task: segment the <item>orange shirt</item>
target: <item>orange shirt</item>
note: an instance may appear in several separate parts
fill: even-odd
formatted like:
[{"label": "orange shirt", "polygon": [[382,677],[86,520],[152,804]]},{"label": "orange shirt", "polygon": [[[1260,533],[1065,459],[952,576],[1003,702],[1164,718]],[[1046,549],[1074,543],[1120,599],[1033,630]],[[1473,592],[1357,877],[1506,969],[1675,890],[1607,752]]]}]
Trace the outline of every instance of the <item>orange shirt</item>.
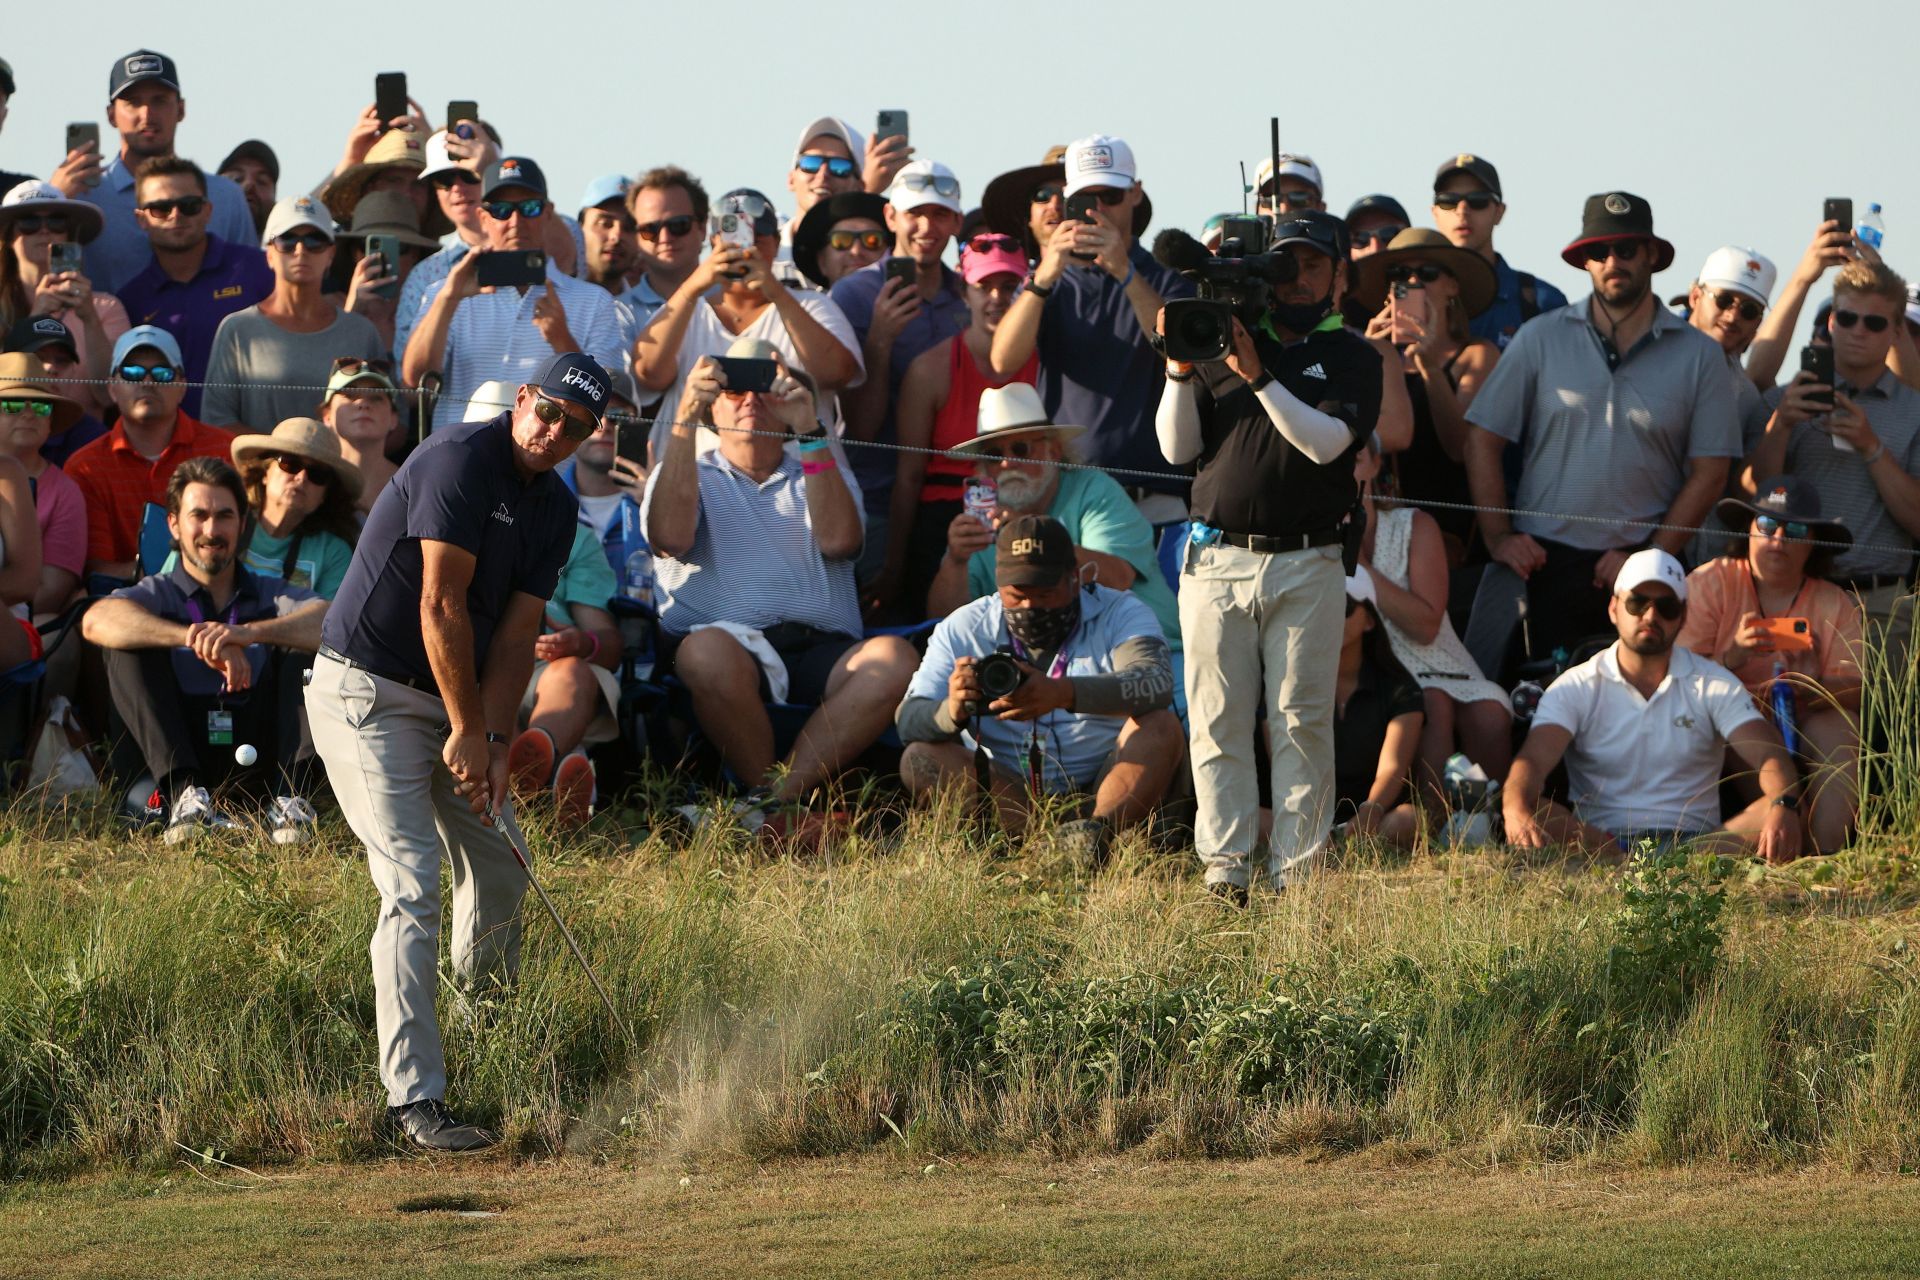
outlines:
[{"label": "orange shirt", "polygon": [[[1843,588],[1822,579],[1807,578],[1791,607],[1776,616],[1807,618],[1813,641],[1812,651],[1776,654],[1756,653],[1733,672],[1764,704],[1776,656],[1788,669],[1827,682],[1860,678],[1857,658],[1863,639],[1863,612],[1856,598]],[[1694,570],[1688,577],[1687,617],[1676,643],[1718,663],[1732,644],[1743,613],[1761,611],[1746,558],[1720,557]]]},{"label": "orange shirt", "polygon": [[164,504],[165,488],[175,468],[186,459],[198,456],[228,457],[234,433],[201,423],[180,411],[172,438],[158,459],[150,461],[131,446],[122,423],[117,422],[107,434],[75,451],[64,468],[86,496],[89,560],[116,563],[136,560],[140,528],[146,503]]}]

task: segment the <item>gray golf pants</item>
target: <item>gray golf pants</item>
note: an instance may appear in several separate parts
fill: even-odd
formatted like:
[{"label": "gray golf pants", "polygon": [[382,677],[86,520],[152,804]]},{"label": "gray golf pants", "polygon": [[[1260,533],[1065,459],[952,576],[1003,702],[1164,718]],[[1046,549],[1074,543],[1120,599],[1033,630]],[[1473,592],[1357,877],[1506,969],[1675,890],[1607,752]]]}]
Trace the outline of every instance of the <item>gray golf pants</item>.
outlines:
[{"label": "gray golf pants", "polygon": [[317,655],[305,699],[314,745],[327,770],[334,795],[350,827],[364,845],[381,906],[371,945],[381,1075],[392,1106],[446,1096],[446,1071],[435,1007],[443,850],[451,864],[453,881],[453,973],[464,983],[511,978],[517,966],[521,932],[518,908],[528,880],[499,832],[485,825],[454,790],[455,780],[441,758],[449,728],[441,698]]}]

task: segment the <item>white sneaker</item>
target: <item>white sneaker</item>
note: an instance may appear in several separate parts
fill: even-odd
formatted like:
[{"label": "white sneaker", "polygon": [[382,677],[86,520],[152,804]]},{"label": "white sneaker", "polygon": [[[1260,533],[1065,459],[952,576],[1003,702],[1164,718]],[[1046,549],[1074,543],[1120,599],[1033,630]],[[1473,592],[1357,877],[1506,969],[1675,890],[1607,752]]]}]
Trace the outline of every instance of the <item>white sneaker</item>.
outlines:
[{"label": "white sneaker", "polygon": [[[746,798],[734,800],[726,812],[747,832],[757,832],[768,820],[767,814],[755,801],[761,797],[757,791]],[[711,805],[684,804],[676,807],[675,813],[695,831],[702,830],[717,821],[720,816]]]},{"label": "white sneaker", "polygon": [[308,802],[299,796],[283,795],[273,798],[268,814],[272,842],[277,845],[290,845],[304,843],[311,839],[317,823],[317,815]]},{"label": "white sneaker", "polygon": [[183,789],[175,798],[163,837],[165,843],[175,845],[203,832],[232,830],[239,826],[231,818],[213,808],[210,794],[205,787],[195,786]]}]

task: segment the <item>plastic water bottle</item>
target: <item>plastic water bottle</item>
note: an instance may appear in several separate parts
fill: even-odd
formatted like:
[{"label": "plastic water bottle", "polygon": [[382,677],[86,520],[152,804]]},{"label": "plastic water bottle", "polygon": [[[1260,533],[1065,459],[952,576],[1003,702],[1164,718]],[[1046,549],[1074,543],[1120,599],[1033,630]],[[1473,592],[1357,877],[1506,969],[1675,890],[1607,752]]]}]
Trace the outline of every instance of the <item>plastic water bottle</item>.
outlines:
[{"label": "plastic water bottle", "polygon": [[654,575],[651,552],[646,547],[627,554],[625,562],[625,581],[622,585],[623,595],[649,606],[653,605],[654,587]]},{"label": "plastic water bottle", "polygon": [[1878,251],[1882,250],[1885,229],[1880,204],[1871,202],[1867,214],[1859,221],[1856,231],[1860,242]]},{"label": "plastic water bottle", "polygon": [[1794,716],[1794,697],[1792,688],[1785,676],[1785,664],[1783,659],[1776,657],[1773,668],[1773,676],[1770,688],[1770,699],[1777,726],[1789,753],[1797,755],[1797,735]]}]

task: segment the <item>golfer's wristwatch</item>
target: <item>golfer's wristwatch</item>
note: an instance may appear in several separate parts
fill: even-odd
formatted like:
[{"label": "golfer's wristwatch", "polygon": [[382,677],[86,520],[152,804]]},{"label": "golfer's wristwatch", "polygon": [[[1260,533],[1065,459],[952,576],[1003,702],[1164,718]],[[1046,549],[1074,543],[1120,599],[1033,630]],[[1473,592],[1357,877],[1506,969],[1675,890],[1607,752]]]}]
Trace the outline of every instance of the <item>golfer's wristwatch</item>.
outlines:
[{"label": "golfer's wristwatch", "polygon": [[1774,806],[1784,808],[1797,814],[1801,807],[1801,798],[1798,794],[1787,792],[1775,798],[1772,802]]}]

